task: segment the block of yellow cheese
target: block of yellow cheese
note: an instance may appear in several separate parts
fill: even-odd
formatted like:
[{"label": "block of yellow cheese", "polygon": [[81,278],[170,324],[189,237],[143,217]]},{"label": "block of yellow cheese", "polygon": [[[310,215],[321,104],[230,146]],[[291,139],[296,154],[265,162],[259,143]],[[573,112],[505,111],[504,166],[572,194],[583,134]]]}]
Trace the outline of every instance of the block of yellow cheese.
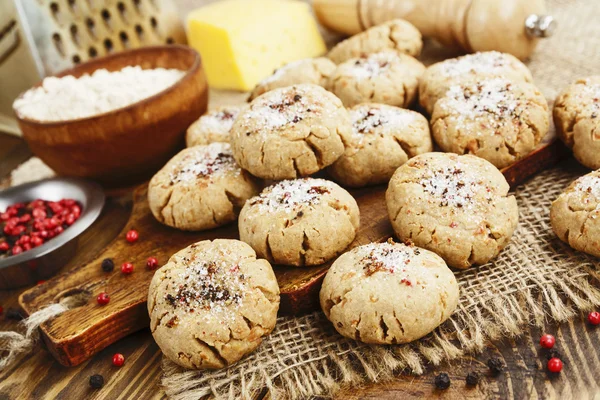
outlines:
[{"label": "block of yellow cheese", "polygon": [[326,48],[308,4],[303,2],[290,0],[226,0],[216,2],[191,12],[187,17],[188,33],[188,43],[201,54],[204,67],[210,87],[225,89],[250,90],[262,79],[271,74],[273,70],[291,61],[320,55],[324,53]]}]

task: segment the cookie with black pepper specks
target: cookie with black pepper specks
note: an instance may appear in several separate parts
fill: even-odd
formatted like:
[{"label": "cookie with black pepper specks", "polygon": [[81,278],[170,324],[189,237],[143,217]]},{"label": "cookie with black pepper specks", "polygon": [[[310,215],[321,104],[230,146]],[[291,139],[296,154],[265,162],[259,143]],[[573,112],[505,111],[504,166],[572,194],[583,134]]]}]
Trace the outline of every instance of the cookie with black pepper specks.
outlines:
[{"label": "cookie with black pepper specks", "polygon": [[187,147],[191,147],[201,145],[207,145],[216,142],[224,142],[228,143],[230,140],[230,131],[234,121],[240,111],[241,107],[237,106],[225,106],[209,112],[198,119],[187,129],[186,136],[186,143]]},{"label": "cookie with black pepper specks", "polygon": [[231,133],[231,144],[234,157],[240,166],[257,177],[276,180],[297,178],[310,175],[330,165],[344,153],[344,143],[348,141],[352,133],[352,126],[348,113],[341,102],[336,96],[319,86],[312,84],[301,84],[273,90],[266,93],[252,101],[240,114],[234,123]]},{"label": "cookie with black pepper specks", "polygon": [[339,257],[333,264],[327,273],[320,292],[320,303],[324,313],[338,332],[344,336],[367,343],[382,344],[397,344],[406,343],[419,339],[432,331],[449,317],[458,305],[459,289],[456,279],[442,258],[430,251],[409,245],[390,242],[384,243],[374,243],[357,247]]},{"label": "cookie with black pepper specks", "polygon": [[239,211],[247,199],[259,193],[259,186],[254,177],[239,167],[234,160],[229,144],[216,142],[206,146],[196,146],[185,149],[176,155],[151,179],[148,189],[148,198],[150,210],[158,221],[166,225],[183,230],[203,230],[217,227],[235,220]]},{"label": "cookie with black pepper specks", "polygon": [[435,105],[431,121],[433,137],[443,151],[461,154],[471,154],[484,158],[499,168],[507,167],[529,154],[540,142],[549,131],[548,104],[538,89],[529,83],[512,81],[504,78],[484,78],[467,83],[454,85],[446,93]]},{"label": "cookie with black pepper specks", "polygon": [[239,222],[240,239],[248,244],[262,257],[276,264],[299,266],[305,266],[322,264],[340,254],[354,239],[359,226],[359,210],[355,199],[345,190],[333,182],[322,179],[305,178],[279,182],[264,189],[261,194],[248,200],[240,213]]},{"label": "cookie with black pepper specks", "polygon": [[150,284],[148,296],[148,307],[152,335],[166,357],[172,361],[186,368],[201,369],[219,369],[233,364],[258,347],[263,337],[269,334],[275,326],[280,301],[278,284],[271,266],[266,260],[257,259],[255,252],[246,244],[236,240],[217,239],[213,241],[202,241],[191,245],[173,255],[166,264],[156,272]]},{"label": "cookie with black pepper specks", "polygon": [[460,156],[452,153],[425,153],[411,159],[397,170],[390,181],[386,195],[387,210],[394,230],[399,239],[412,241],[416,245],[433,251],[442,257],[450,266],[462,269],[486,263],[498,255],[501,250],[509,243],[518,223],[518,210],[515,197],[508,194],[509,186],[501,172],[489,162],[481,158],[469,155]]}]

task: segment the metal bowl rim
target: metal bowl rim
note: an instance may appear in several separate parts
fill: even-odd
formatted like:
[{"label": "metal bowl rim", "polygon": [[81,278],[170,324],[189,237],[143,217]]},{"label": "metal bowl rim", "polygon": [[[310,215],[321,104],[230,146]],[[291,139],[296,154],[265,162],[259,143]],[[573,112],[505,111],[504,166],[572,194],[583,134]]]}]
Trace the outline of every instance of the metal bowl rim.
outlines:
[{"label": "metal bowl rim", "polygon": [[[61,177],[57,178],[51,178],[16,186],[0,191],[0,199],[9,196],[19,198],[19,193],[23,193],[33,187],[42,186],[50,182],[56,182],[77,187],[82,190],[86,203],[82,205],[83,209],[80,218],[72,225],[59,235],[40,246],[24,252],[18,255],[8,257],[0,261],[0,270],[5,268],[37,259],[47,255],[74,239],[90,227],[100,214],[105,203],[105,195],[103,190],[99,184],[81,179],[77,178],[72,178]],[[22,201],[27,201],[24,197]],[[22,200],[16,200],[17,203]]]}]

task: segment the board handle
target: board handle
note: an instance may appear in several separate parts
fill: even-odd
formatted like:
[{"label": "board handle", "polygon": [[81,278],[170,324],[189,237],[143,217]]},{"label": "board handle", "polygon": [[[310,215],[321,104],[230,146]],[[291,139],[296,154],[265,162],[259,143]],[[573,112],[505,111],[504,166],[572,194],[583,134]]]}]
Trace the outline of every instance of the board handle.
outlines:
[{"label": "board handle", "polygon": [[535,48],[539,39],[550,36],[554,31],[557,22],[547,14],[544,0],[361,0],[312,0],[315,14],[321,24],[332,30],[351,35],[395,18],[401,18],[410,22],[418,28],[424,36],[433,38],[445,45],[460,48],[468,52],[495,50],[510,53],[521,59],[528,58]]}]

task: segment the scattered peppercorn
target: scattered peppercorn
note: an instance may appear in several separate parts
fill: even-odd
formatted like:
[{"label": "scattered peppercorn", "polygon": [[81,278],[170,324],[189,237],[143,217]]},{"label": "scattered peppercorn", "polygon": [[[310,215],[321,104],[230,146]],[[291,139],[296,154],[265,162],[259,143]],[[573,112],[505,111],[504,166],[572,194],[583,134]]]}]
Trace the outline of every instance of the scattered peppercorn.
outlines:
[{"label": "scattered peppercorn", "polygon": [[550,350],[546,356],[548,361],[549,360],[553,358],[561,358],[561,354],[556,350]]},{"label": "scattered peppercorn", "polygon": [[544,334],[540,339],[540,346],[544,348],[549,349],[553,348],[555,344],[555,338],[553,335],[549,334]]},{"label": "scattered peppercorn", "polygon": [[595,312],[590,312],[588,315],[588,322],[593,325],[599,325],[600,323],[600,312],[594,311]]},{"label": "scattered peppercorn", "polygon": [[112,259],[108,258],[107,258],[103,260],[101,264],[101,267],[104,272],[112,272],[114,269],[114,263]]},{"label": "scattered peppercorn", "polygon": [[445,390],[449,388],[451,383],[450,379],[447,373],[441,373],[435,377],[435,384],[436,388],[441,390]]},{"label": "scattered peppercorn", "polygon": [[466,377],[466,384],[469,386],[474,386],[478,385],[479,381],[480,378],[478,373],[476,372],[469,372]]},{"label": "scattered peppercorn", "polygon": [[126,239],[129,243],[133,243],[137,241],[139,239],[139,235],[137,231],[132,229],[133,230],[129,230],[126,235]]},{"label": "scattered peppercorn", "polygon": [[493,375],[497,375],[501,373],[503,370],[504,366],[503,361],[496,357],[492,357],[487,361],[487,365]]},{"label": "scattered peppercorn", "polygon": [[6,312],[6,318],[12,320],[19,321],[23,320],[23,316],[21,314],[19,310],[13,308],[9,308]]},{"label": "scattered peppercorn", "polygon": [[103,387],[104,385],[104,379],[102,375],[98,374],[93,374],[95,375],[90,376],[89,381],[90,388],[91,387],[95,389],[99,389]]},{"label": "scattered peppercorn", "polygon": [[553,373],[558,373],[562,371],[563,365],[562,361],[558,358],[552,358],[548,361],[547,366],[548,370]]},{"label": "scattered peppercorn", "polygon": [[112,362],[114,366],[121,367],[124,363],[125,359],[123,355],[119,353],[117,353],[113,355]]},{"label": "scattered peppercorn", "polygon": [[147,261],[146,265],[149,270],[153,270],[157,268],[158,264],[158,262],[157,258],[153,257],[149,257],[147,260]]},{"label": "scattered peppercorn", "polygon": [[100,292],[102,293],[98,294],[97,299],[98,304],[103,305],[104,305],[108,304],[110,300],[110,296],[105,292]]},{"label": "scattered peppercorn", "polygon": [[134,266],[132,263],[126,262],[121,265],[121,271],[122,273],[127,275],[132,273],[134,270]]}]

